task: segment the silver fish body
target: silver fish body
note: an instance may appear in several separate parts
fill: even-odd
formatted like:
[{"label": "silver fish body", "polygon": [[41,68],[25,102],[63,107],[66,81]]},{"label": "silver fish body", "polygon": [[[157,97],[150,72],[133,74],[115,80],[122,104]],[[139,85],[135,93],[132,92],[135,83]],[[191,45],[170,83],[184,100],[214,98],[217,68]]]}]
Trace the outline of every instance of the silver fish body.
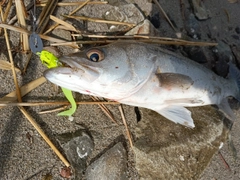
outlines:
[{"label": "silver fish body", "polygon": [[[232,96],[239,99],[239,83],[240,75],[238,70],[234,65],[230,64],[230,74],[228,80],[218,76],[208,69],[193,61],[163,49],[158,46],[140,43],[133,43],[127,44],[122,42],[118,42],[110,45],[89,49],[89,50],[63,57],[58,60],[67,66],[51,69],[46,71],[45,76],[49,81],[60,86],[85,94],[104,97],[110,99],[129,105],[143,107],[153,110],[164,116],[170,120],[190,127],[195,127],[191,116],[191,112],[184,107],[189,107],[202,106],[212,104],[216,104],[229,118],[234,119],[234,115],[228,104],[227,97]],[[89,54],[97,57],[101,56],[102,60],[97,62],[90,61]]]}]

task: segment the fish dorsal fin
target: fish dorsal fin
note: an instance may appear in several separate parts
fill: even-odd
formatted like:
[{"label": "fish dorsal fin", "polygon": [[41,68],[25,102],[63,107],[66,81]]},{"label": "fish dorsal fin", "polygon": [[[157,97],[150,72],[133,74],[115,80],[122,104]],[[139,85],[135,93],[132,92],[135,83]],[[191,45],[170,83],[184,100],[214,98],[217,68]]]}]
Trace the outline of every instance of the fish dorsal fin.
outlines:
[{"label": "fish dorsal fin", "polygon": [[158,109],[160,110],[154,110],[166,118],[176,123],[178,123],[188,127],[194,128],[195,126],[193,120],[191,116],[191,112],[189,110],[182,106],[178,106],[172,105],[164,108]]},{"label": "fish dorsal fin", "polygon": [[224,113],[227,117],[228,118],[233,121],[237,118],[236,117],[233,112],[231,108],[230,107],[229,103],[228,102],[228,98],[224,98],[219,105],[217,105],[220,111]]},{"label": "fish dorsal fin", "polygon": [[194,83],[192,79],[189,76],[181,74],[171,73],[158,73],[156,75],[160,83],[160,85],[161,87],[169,89],[170,88],[180,88],[187,89]]}]

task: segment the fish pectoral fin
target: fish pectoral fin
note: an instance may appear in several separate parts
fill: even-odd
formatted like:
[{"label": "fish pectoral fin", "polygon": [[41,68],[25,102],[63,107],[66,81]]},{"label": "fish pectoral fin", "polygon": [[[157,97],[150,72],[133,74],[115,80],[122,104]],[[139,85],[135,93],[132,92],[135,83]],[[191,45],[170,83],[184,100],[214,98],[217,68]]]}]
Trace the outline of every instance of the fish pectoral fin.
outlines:
[{"label": "fish pectoral fin", "polygon": [[158,73],[156,75],[159,81],[160,87],[167,89],[177,88],[186,89],[190,88],[194,82],[191,77],[190,77],[186,75],[173,73]]},{"label": "fish pectoral fin", "polygon": [[236,117],[233,112],[228,102],[228,98],[223,98],[225,99],[222,99],[221,103],[217,105],[220,111],[224,113],[225,116],[231,120],[235,120],[236,118]]},{"label": "fish pectoral fin", "polygon": [[160,110],[154,110],[166,118],[176,123],[182,124],[182,125],[193,128],[195,127],[193,120],[191,116],[191,112],[189,110],[182,106],[176,106],[172,105],[164,108],[158,109]]}]

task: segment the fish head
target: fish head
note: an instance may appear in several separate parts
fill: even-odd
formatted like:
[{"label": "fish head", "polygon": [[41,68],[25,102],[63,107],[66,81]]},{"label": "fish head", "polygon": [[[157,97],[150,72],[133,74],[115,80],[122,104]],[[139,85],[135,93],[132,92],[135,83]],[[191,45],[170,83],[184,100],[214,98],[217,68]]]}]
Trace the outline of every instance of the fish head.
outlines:
[{"label": "fish head", "polygon": [[53,83],[71,90],[86,94],[104,97],[112,99],[117,99],[122,98],[128,96],[136,91],[146,78],[145,76],[147,68],[141,64],[141,68],[137,63],[142,63],[137,61],[137,59],[131,54],[135,50],[130,49],[124,44],[117,43],[110,45],[104,46],[91,48],[87,50],[81,52],[66,56],[61,57],[59,60],[64,66],[47,70],[44,74],[47,79]]}]

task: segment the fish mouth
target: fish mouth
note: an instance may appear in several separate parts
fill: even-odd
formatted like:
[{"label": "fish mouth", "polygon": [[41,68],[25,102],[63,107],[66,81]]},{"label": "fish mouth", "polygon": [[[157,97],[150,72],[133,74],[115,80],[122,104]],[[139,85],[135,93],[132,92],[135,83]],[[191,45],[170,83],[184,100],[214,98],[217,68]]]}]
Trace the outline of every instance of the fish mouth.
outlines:
[{"label": "fish mouth", "polygon": [[61,64],[61,66],[47,70],[44,74],[47,79],[49,80],[55,78],[60,80],[58,81],[71,81],[72,77],[80,78],[83,80],[90,82],[92,82],[98,78],[100,74],[100,70],[96,67],[88,65],[89,64],[81,63],[71,58],[63,58],[59,59],[59,61]]},{"label": "fish mouth", "polygon": [[79,68],[80,68],[80,64],[73,60],[68,58],[67,59],[63,58],[58,61],[61,63],[62,67],[64,67],[74,69],[78,67]]}]

